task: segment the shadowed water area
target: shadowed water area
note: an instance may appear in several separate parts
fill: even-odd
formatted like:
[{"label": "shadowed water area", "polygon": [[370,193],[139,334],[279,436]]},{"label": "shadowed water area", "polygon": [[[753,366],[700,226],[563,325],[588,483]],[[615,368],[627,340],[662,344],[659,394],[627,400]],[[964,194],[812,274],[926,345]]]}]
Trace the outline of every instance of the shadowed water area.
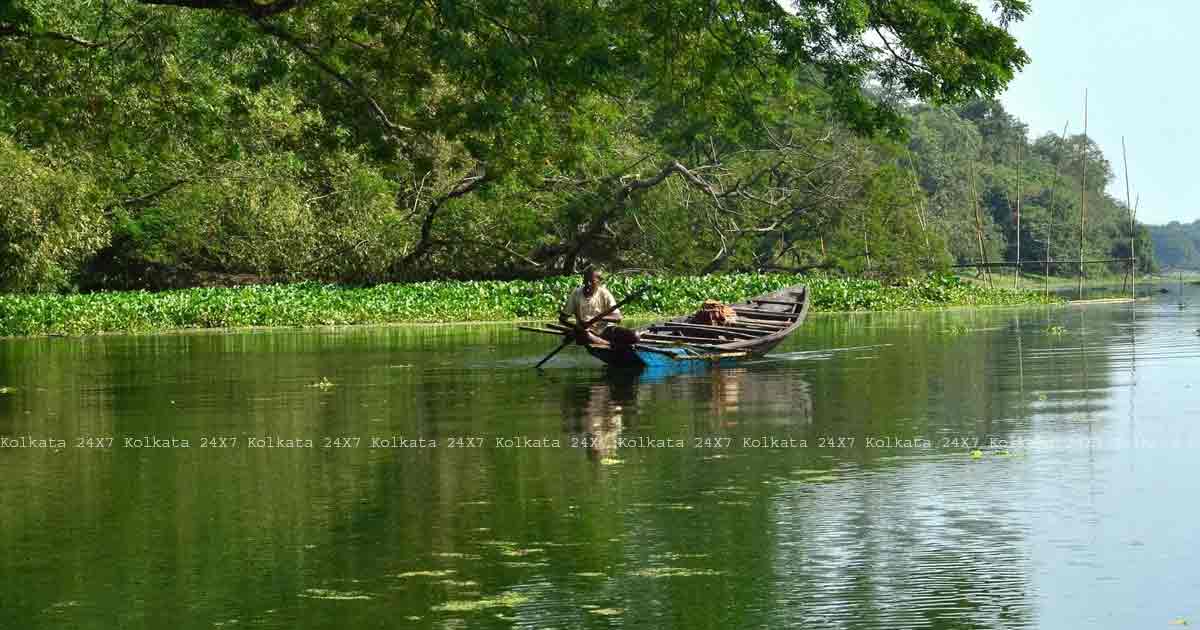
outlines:
[{"label": "shadowed water area", "polygon": [[458,628],[473,627],[884,628],[1126,628],[1200,622],[1200,545],[1195,544],[1200,402],[1200,305],[1179,309],[1174,294],[1145,303],[931,313],[814,316],[771,356],[732,367],[677,374],[611,373],[576,348],[560,354],[542,374],[530,368],[556,341],[501,326],[396,327],[0,340],[0,493],[0,628]]}]

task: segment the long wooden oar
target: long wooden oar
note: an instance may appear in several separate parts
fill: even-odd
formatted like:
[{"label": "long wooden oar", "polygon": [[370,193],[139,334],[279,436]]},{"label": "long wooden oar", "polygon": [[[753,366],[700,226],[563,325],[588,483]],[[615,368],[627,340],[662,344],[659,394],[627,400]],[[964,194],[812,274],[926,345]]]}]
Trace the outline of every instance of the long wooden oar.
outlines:
[{"label": "long wooden oar", "polygon": [[556,329],[544,328],[538,328],[519,325],[518,329],[523,331],[534,332],[553,335],[561,337],[568,333]]},{"label": "long wooden oar", "polygon": [[[649,286],[645,286],[635,291],[609,309],[594,317],[589,320],[582,325],[582,329],[588,329],[594,324],[618,309],[622,306],[638,298],[649,289]],[[566,335],[561,345],[555,349],[540,361],[534,368],[538,369],[574,340],[574,335]]]}]

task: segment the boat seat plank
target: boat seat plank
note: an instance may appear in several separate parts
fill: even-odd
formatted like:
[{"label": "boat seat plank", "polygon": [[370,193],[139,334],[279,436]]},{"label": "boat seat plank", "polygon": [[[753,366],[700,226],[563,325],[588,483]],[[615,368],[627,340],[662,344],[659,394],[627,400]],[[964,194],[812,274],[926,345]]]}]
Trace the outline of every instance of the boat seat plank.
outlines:
[{"label": "boat seat plank", "polygon": [[751,327],[757,330],[762,330],[774,332],[786,328],[789,324],[777,321],[757,320],[744,317],[739,317],[736,324],[738,326]]},{"label": "boat seat plank", "polygon": [[758,304],[769,304],[787,306],[793,307],[798,306],[798,303],[793,301],[788,301],[754,298],[748,301]]},{"label": "boat seat plank", "polygon": [[794,313],[784,313],[748,308],[735,308],[734,310],[737,315],[755,318],[794,320],[798,318],[800,314]]},{"label": "boat seat plank", "polygon": [[673,335],[662,335],[651,333],[641,335],[642,341],[653,341],[691,343],[697,343],[709,345],[722,345],[726,343],[731,343],[739,340],[728,340],[724,341],[712,338],[705,338],[685,336],[681,335],[677,336]]},{"label": "boat seat plank", "polygon": [[731,326],[718,326],[694,324],[674,323],[665,323],[652,326],[650,331],[661,330],[676,330],[684,332],[691,332],[698,331],[704,333],[714,333],[724,335],[735,336],[746,339],[753,339],[758,338],[764,335],[763,331],[758,331],[750,332],[746,330],[739,330]]}]

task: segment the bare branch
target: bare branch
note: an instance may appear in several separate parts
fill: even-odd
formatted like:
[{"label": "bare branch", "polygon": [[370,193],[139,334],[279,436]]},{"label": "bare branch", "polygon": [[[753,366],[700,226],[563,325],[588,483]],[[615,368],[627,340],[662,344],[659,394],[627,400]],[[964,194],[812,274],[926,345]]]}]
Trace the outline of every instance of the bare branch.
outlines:
[{"label": "bare branch", "polygon": [[192,177],[185,177],[173,181],[151,192],[135,197],[110,203],[102,209],[104,214],[108,215],[119,206],[128,206],[137,207],[145,204],[177,188],[182,185],[192,181]]},{"label": "bare branch", "polygon": [[447,201],[466,195],[476,189],[487,180],[486,170],[481,169],[479,174],[468,176],[459,181],[449,192],[432,200],[421,225],[420,234],[417,244],[411,252],[400,260],[398,266],[402,268],[409,267],[426,254],[434,243],[432,236],[432,231],[438,212]]},{"label": "bare branch", "polygon": [[15,37],[33,39],[49,39],[67,42],[73,44],[86,48],[94,49],[103,47],[107,45],[106,43],[100,43],[80,38],[70,34],[48,31],[37,32],[25,30],[13,25],[5,24],[0,24],[0,37]]}]

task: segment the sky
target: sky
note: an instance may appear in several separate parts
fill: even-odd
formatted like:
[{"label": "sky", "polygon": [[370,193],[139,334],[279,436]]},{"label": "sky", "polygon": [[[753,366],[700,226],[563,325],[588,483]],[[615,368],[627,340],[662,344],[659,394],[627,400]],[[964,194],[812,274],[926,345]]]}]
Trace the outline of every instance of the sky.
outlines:
[{"label": "sky", "polygon": [[1173,220],[1187,223],[1200,218],[1200,83],[1196,82],[1200,72],[1200,3],[1190,0],[1150,0],[1143,2],[1112,0],[1032,0],[1032,12],[1023,22],[1012,25],[1011,31],[1032,59],[999,98],[1007,110],[1028,125],[1031,139],[1050,133],[1061,134],[1064,123],[1069,122],[1068,134],[1082,132],[1085,87],[1088,93],[1088,135],[1102,148],[1115,176],[1107,190],[1120,201],[1126,199],[1120,142],[1124,136],[1128,154],[1130,186],[1134,200],[1140,195],[1137,217],[1139,223],[1162,224]]}]

